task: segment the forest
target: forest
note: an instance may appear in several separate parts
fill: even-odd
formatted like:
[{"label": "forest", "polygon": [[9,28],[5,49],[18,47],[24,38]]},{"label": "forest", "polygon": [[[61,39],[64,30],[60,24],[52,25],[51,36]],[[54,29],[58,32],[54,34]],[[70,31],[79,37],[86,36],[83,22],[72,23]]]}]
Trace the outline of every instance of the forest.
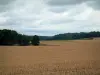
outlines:
[{"label": "forest", "polygon": [[95,37],[100,37],[100,32],[98,31],[87,32],[73,33],[69,33],[59,34],[52,36],[39,36],[34,34],[30,36],[28,35],[21,34],[15,31],[16,30],[3,29],[1,30],[0,31],[0,45],[20,45],[20,46],[35,45],[36,46],[40,44],[40,40],[69,40],[84,39],[93,39]]},{"label": "forest", "polygon": [[0,45],[18,45],[22,46],[31,45],[39,45],[40,41],[39,43],[39,36],[35,35],[34,36],[30,36],[22,34],[17,33],[16,31],[7,29],[2,29],[4,30],[0,30]]}]

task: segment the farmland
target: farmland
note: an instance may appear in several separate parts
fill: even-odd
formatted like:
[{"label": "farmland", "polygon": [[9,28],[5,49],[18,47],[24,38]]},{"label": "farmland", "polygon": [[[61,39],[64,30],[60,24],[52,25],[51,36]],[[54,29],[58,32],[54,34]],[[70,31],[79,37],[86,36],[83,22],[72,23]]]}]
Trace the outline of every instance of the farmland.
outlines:
[{"label": "farmland", "polygon": [[0,75],[100,75],[100,40],[76,40],[72,41],[73,40],[69,41],[41,41],[41,45],[39,46],[0,46]]}]

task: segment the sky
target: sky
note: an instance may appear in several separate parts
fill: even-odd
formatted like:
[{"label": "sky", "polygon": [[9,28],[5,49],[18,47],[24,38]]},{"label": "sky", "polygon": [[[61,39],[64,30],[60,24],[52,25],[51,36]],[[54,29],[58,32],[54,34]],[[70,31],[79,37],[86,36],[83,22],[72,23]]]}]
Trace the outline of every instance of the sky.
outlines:
[{"label": "sky", "polygon": [[57,34],[66,33],[71,32],[69,33],[80,32],[85,32],[96,31],[100,31],[100,20],[99,22],[100,16],[100,0],[0,0],[0,29],[10,29],[15,30],[20,33],[22,34],[31,35],[51,36]]}]

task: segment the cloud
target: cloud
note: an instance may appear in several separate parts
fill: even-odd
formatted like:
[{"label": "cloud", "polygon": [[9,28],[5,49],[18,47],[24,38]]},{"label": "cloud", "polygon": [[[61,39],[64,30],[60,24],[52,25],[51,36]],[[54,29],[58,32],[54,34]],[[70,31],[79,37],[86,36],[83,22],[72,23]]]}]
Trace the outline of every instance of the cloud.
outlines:
[{"label": "cloud", "polygon": [[14,0],[0,0],[0,5],[6,5],[12,2],[12,1],[16,1]]},{"label": "cloud", "polygon": [[6,0],[2,1],[0,0],[0,10],[3,10],[1,11],[0,12],[0,29],[6,29],[4,28],[16,30],[18,32],[23,34],[32,35],[51,35],[49,36],[61,33],[74,32],[89,31],[93,31],[93,30],[97,31],[99,30],[100,32],[100,26],[99,17],[100,19],[99,3],[100,1],[98,0],[64,0]]},{"label": "cloud", "polygon": [[74,5],[83,3],[89,0],[49,0],[48,3],[50,5],[59,6],[70,5]]},{"label": "cloud", "polygon": [[16,0],[0,0],[0,12],[4,12],[9,9],[10,5],[11,4]]},{"label": "cloud", "polygon": [[64,7],[50,7],[49,10],[50,11],[57,13],[62,13],[66,11],[67,10],[69,9],[67,8],[63,6]]},{"label": "cloud", "polygon": [[100,0],[92,0],[88,2],[87,1],[87,5],[88,5],[96,10],[100,10]]},{"label": "cloud", "polygon": [[70,6],[75,6],[80,4],[85,3],[89,6],[95,9],[99,10],[100,9],[100,5],[98,4],[100,4],[100,0],[50,0],[46,3],[49,5],[55,7],[59,7],[66,6],[68,8]]}]

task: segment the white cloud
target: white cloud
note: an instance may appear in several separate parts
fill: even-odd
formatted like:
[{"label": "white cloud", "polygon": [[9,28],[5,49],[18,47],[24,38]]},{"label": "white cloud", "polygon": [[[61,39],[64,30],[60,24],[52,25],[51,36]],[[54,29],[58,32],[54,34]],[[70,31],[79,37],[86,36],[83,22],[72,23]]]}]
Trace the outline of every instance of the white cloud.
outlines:
[{"label": "white cloud", "polygon": [[[5,3],[4,7],[7,6],[8,6],[8,10],[7,8],[6,11],[4,11],[0,12],[0,29],[6,28],[11,29],[17,30],[19,32],[25,34],[32,35],[36,34],[39,35],[52,35],[61,33],[74,32],[78,32],[95,31],[100,31],[100,22],[99,20],[100,16],[100,12],[99,10],[95,10],[91,5],[87,5],[90,4],[85,0],[81,0],[78,4],[76,0],[74,0],[74,2],[70,1],[69,5],[67,2],[68,6],[58,5],[56,6],[52,5],[48,5],[48,0],[16,0],[12,1],[14,2],[10,1],[7,3]],[[91,0],[93,3],[94,1]],[[70,0],[66,1],[68,2]],[[74,4],[75,1],[76,4]],[[62,0],[58,0],[60,1]]]}]

